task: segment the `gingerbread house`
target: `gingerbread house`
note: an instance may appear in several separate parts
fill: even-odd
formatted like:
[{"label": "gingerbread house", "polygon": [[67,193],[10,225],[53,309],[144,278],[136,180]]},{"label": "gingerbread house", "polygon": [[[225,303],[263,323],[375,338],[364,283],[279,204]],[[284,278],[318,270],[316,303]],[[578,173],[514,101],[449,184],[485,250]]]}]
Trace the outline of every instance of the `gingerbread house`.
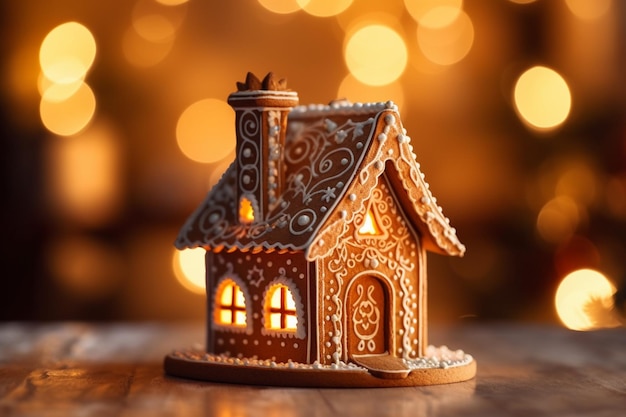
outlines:
[{"label": "gingerbread house", "polygon": [[407,362],[427,356],[427,283],[427,251],[461,257],[466,250],[428,188],[397,109],[393,102],[354,104],[340,100],[327,105],[298,106],[298,96],[270,74],[261,81],[251,74],[228,99],[236,114],[236,159],[182,228],[175,244],[180,249],[199,247],[206,249],[207,336],[206,352],[211,355],[275,363],[314,364],[317,368],[345,366],[369,370],[374,376],[397,379],[411,373]]}]

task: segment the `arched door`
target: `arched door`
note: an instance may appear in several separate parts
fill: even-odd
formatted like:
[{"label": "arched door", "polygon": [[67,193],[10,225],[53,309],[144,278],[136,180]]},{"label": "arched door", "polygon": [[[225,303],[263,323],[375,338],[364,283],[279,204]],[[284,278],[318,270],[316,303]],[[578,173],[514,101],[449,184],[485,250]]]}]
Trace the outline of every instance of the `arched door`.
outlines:
[{"label": "arched door", "polygon": [[388,304],[388,298],[385,287],[381,280],[371,275],[364,275],[355,279],[348,291],[346,302],[347,340],[348,356],[359,355],[378,355],[389,351],[388,328],[389,317]]}]

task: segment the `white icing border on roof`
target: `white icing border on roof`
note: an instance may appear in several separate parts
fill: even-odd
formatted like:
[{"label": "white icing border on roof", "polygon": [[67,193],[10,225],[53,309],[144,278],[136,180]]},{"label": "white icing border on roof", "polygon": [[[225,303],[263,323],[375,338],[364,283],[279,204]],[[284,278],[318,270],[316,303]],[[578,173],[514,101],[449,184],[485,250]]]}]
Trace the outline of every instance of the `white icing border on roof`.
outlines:
[{"label": "white icing border on roof", "polygon": [[300,105],[293,108],[288,116],[291,118],[295,118],[307,116],[317,116],[330,113],[337,114],[363,114],[382,111],[388,109],[398,111],[398,107],[393,101],[365,103],[358,102],[354,103],[343,101],[334,101],[327,105],[321,104]]}]

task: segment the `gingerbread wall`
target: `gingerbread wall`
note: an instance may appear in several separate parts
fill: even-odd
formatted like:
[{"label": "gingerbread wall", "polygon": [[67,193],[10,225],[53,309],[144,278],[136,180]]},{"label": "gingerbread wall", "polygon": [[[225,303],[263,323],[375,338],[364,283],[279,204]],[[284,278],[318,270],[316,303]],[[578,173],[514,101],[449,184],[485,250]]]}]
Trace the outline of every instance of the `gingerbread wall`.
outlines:
[{"label": "gingerbread wall", "polygon": [[[257,357],[261,359],[272,359],[278,362],[286,362],[290,359],[297,362],[308,363],[311,357],[316,357],[316,345],[312,343],[310,319],[313,306],[308,302],[310,293],[314,287],[314,265],[305,260],[303,253],[243,253],[239,251],[214,253],[207,251],[207,308],[208,314],[207,351],[213,353],[227,353],[236,357]],[[280,331],[267,328],[265,310],[269,289],[275,284],[286,285],[292,293],[296,306],[298,325],[296,331]],[[247,319],[245,328],[216,324],[215,315],[217,291],[223,279],[231,279],[240,286],[245,297]]]},{"label": "gingerbread wall", "polygon": [[[383,174],[360,212],[356,214],[352,224],[346,223],[338,238],[339,243],[329,256],[319,260],[320,277],[318,301],[320,306],[318,319],[322,325],[320,329],[320,362],[328,364],[339,361],[348,362],[351,355],[378,354],[387,351],[398,357],[413,358],[422,355],[426,337],[425,311],[426,307],[425,254],[417,234],[406,219]],[[372,213],[379,230],[374,236],[358,232],[364,223],[368,210]]]}]

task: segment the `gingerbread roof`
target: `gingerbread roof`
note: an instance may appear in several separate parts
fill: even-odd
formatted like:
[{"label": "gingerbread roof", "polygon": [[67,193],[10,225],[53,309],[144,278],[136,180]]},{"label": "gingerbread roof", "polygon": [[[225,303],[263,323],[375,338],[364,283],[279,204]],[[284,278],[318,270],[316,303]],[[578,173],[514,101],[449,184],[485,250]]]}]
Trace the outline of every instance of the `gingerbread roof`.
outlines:
[{"label": "gingerbread roof", "polygon": [[392,102],[357,104],[338,102],[330,105],[297,106],[289,113],[283,155],[285,180],[277,203],[263,217],[250,224],[241,223],[238,218],[237,183],[236,163],[231,165],[182,228],[175,244],[178,249],[200,246],[216,252],[223,250],[260,251],[304,251],[309,260],[326,255],[336,246],[339,229],[364,207],[384,170],[395,189],[395,193],[412,223],[418,228],[424,237],[424,244],[427,249],[451,255],[463,255],[465,248],[429,190],[405,130],[402,126],[397,108]]}]

